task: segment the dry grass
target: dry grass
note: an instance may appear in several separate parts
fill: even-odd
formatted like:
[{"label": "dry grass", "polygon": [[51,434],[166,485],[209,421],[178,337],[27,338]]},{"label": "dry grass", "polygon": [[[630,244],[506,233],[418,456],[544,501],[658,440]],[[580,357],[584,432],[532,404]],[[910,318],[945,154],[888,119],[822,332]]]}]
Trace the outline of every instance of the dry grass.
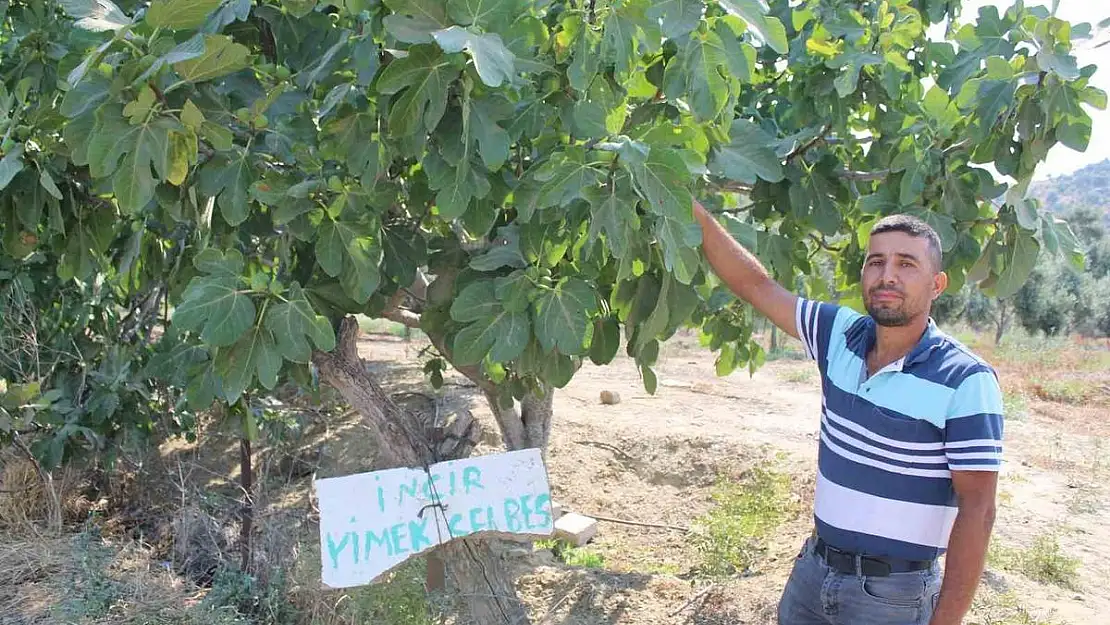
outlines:
[{"label": "dry grass", "polygon": [[64,577],[71,564],[67,538],[42,539],[17,539],[9,533],[0,544],[0,588],[5,589],[0,595],[0,614],[13,618],[15,623],[46,623],[46,619],[40,620],[33,615],[47,616],[51,607],[63,593],[57,593],[51,588],[53,580],[59,580]]},{"label": "dry grass", "polygon": [[988,336],[961,332],[956,337],[997,369],[1006,398],[1011,398],[1006,408],[1022,416],[1027,412],[1040,414],[1058,422],[1062,428],[1074,432],[1097,436],[1110,436],[1110,421],[1104,417],[1110,409],[1110,345],[1106,341],[1086,340],[1077,337],[1055,338],[1031,337],[1015,329],[1005,337],[1001,346],[995,346]]},{"label": "dry grass", "polygon": [[238,621],[218,611],[204,609],[200,601],[202,592],[160,565],[147,547],[135,541],[115,542],[101,539],[94,530],[56,537],[38,537],[7,541],[0,545],[0,585],[6,592],[0,594],[0,614],[21,625],[42,625],[63,623],[79,625],[229,625]]},{"label": "dry grass", "polygon": [[[9,534],[4,541],[0,542],[0,587],[11,588],[22,584],[36,582],[50,578],[66,568],[70,561],[66,546],[69,539],[65,537],[28,539],[20,539]],[[11,607],[0,604],[0,613],[9,613],[3,607]]]},{"label": "dry grass", "polygon": [[806,363],[802,366],[790,365],[782,365],[775,369],[776,377],[784,382],[792,384],[813,386],[818,380],[819,372],[815,366],[810,363]]},{"label": "dry grass", "polygon": [[987,587],[981,587],[976,594],[972,610],[966,621],[970,625],[1057,625],[1057,622],[1034,612],[1022,603],[1018,596],[1012,591],[999,592]]},{"label": "dry grass", "polygon": [[49,519],[57,519],[56,525],[66,518],[75,518],[90,507],[89,502],[81,499],[78,490],[82,482],[80,471],[72,466],[53,472],[49,477],[51,483],[47,484],[40,476],[34,464],[14,447],[0,449],[0,530],[14,534],[37,533],[47,530],[56,532],[59,528],[50,528]]}]

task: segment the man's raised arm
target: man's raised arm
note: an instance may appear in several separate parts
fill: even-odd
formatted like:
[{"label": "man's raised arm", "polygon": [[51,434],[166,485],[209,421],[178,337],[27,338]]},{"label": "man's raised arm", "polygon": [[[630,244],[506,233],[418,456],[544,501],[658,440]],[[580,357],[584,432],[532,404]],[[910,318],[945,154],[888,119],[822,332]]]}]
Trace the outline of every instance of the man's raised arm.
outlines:
[{"label": "man's raised arm", "polygon": [[797,296],[791,293],[775,281],[755,256],[734,239],[700,203],[694,200],[694,213],[702,228],[704,254],[715,272],[734,294],[748,302],[785,332],[798,339],[796,316]]}]

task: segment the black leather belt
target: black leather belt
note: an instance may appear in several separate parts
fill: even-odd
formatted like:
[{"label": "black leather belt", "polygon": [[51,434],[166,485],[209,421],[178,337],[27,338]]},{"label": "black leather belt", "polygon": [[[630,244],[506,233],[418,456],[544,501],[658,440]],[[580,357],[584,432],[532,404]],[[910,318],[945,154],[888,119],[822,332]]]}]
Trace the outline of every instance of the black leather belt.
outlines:
[{"label": "black leather belt", "polygon": [[829,545],[822,539],[818,538],[814,545],[814,552],[818,555],[833,569],[842,573],[876,577],[888,576],[893,573],[901,573],[925,570],[932,567],[936,560],[908,560],[904,559],[862,555],[837,549]]}]

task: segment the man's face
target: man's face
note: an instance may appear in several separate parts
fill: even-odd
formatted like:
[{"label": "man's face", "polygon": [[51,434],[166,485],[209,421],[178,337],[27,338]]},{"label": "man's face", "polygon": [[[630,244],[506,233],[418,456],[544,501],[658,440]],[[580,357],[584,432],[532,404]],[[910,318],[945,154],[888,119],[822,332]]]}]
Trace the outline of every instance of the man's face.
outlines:
[{"label": "man's face", "polygon": [[924,237],[915,237],[902,232],[884,232],[871,237],[862,275],[862,288],[865,305],[870,315],[880,325],[891,327],[904,326],[923,315],[929,315],[932,301],[942,293],[947,285],[947,277],[933,262],[928,239]]}]

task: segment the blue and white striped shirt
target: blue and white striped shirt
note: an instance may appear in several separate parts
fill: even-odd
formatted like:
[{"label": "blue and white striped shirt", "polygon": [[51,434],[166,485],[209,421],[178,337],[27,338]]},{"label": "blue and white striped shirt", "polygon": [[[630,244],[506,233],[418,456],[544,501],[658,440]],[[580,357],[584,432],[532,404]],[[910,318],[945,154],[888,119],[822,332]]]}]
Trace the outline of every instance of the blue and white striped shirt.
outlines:
[{"label": "blue and white striped shirt", "polygon": [[797,328],[809,357],[817,362],[822,376],[823,398],[814,516],[819,535],[836,548],[872,555],[931,560],[945,551],[958,506],[950,471],[998,471],[1001,465],[1003,422],[1002,396],[995,371],[989,365],[951,337],[940,331],[931,319],[919,343],[904,357],[867,378],[866,355],[876,339],[876,325],[873,319],[846,307],[799,299],[796,314]]}]

